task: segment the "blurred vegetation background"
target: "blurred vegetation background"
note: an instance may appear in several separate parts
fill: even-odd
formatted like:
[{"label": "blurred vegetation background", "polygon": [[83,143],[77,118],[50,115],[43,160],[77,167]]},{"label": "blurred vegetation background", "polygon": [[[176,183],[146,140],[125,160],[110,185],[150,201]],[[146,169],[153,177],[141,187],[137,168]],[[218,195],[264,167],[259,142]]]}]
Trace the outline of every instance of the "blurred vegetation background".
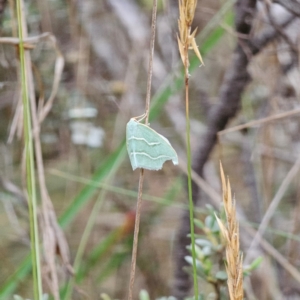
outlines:
[{"label": "blurred vegetation background", "polygon": [[[42,121],[39,135],[41,143],[47,190],[54,208],[51,220],[56,238],[55,264],[62,299],[67,299],[67,285],[73,277],[73,263],[80,249],[70,299],[99,299],[104,292],[114,299],[125,299],[127,294],[139,171],[132,172],[125,146],[125,127],[130,118],[143,114],[145,101],[152,4],[151,0],[68,0],[30,0],[24,2],[29,37],[38,37],[35,41],[25,40],[25,48],[30,50],[37,108],[41,111],[49,102],[49,112]],[[191,137],[195,170],[194,183],[200,187],[197,211],[198,228],[199,264],[205,268],[198,271],[201,290],[210,299],[228,299],[226,292],[217,293],[225,287],[226,275],[217,272],[224,269],[224,246],[213,218],[220,208],[219,159],[230,178],[238,207],[244,258],[253,238],[245,233],[247,227],[257,229],[274,199],[277,204],[271,214],[264,237],[286,261],[278,263],[278,258],[257,244],[252,259],[263,257],[263,263],[251,275],[247,284],[247,299],[300,299],[299,278],[299,177],[300,157],[299,86],[300,4],[296,1],[277,1],[273,5],[265,1],[199,0],[194,25],[198,30],[197,42],[206,66],[199,67],[199,60],[191,55]],[[182,270],[177,251],[186,247],[177,241],[187,209],[185,139],[185,106],[183,95],[183,74],[177,44],[178,1],[174,0],[159,0],[150,121],[153,128],[168,138],[178,153],[180,164],[174,167],[169,161],[159,172],[146,171],[135,289],[135,299],[142,289],[148,290],[150,299],[173,295],[180,299],[188,296],[189,283],[180,285],[178,271],[188,275],[188,267]],[[32,299],[32,288],[28,215],[25,189],[19,63],[15,2],[1,0],[0,4],[1,16],[0,60],[0,258],[0,299],[13,299],[13,294]],[[45,293],[54,294],[49,262],[42,254],[42,274]],[[219,119],[215,109],[222,102],[224,114],[229,110],[227,119],[220,126],[212,127]],[[234,69],[234,62],[242,50],[246,63]],[[249,75],[243,84],[230,79],[233,73],[242,77]],[[215,132],[223,129],[242,125],[231,132],[223,132],[216,140]],[[40,237],[47,237],[40,211]],[[240,19],[242,10],[250,8],[250,17]],[[215,138],[210,148],[207,136],[213,131]],[[203,240],[210,241],[209,252],[202,251],[207,245]],[[245,34],[239,24],[250,26]],[[38,203],[42,201],[42,192],[38,192]],[[259,42],[269,34],[269,41]]]}]

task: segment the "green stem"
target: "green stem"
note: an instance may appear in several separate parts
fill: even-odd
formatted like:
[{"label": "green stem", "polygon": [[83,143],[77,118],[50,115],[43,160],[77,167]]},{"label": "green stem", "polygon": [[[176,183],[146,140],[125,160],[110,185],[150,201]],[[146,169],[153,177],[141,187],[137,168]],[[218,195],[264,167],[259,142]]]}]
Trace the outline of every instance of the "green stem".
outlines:
[{"label": "green stem", "polygon": [[25,54],[23,42],[23,25],[22,6],[21,0],[17,0],[17,12],[19,36],[19,50],[20,58],[21,80],[23,107],[23,115],[25,148],[26,170],[27,192],[29,214],[30,226],[31,252],[33,271],[34,299],[38,300],[42,300],[42,281],[40,263],[39,244],[37,212],[36,189],[34,164],[34,155],[32,134],[31,121],[30,108],[27,83],[26,72]]},{"label": "green stem", "polygon": [[190,133],[190,129],[189,106],[189,83],[188,64],[189,66],[188,57],[188,52],[186,49],[185,76],[185,87],[186,109],[186,134],[187,156],[187,162],[188,184],[189,207],[190,217],[190,222],[191,238],[192,250],[193,272],[194,288],[195,300],[198,300],[199,296],[198,287],[197,273],[196,258],[195,240],[194,227],[194,207],[192,194],[191,161],[191,156]]},{"label": "green stem", "polygon": [[100,194],[96,201],[96,202],[93,207],[91,215],[84,230],[84,232],[80,242],[74,262],[74,266],[75,274],[69,281],[67,287],[66,293],[64,297],[62,297],[66,300],[70,300],[75,281],[77,276],[80,269],[80,266],[84,252],[86,248],[87,243],[90,236],[95,223],[98,216],[106,195],[108,191],[104,190],[100,193]]}]

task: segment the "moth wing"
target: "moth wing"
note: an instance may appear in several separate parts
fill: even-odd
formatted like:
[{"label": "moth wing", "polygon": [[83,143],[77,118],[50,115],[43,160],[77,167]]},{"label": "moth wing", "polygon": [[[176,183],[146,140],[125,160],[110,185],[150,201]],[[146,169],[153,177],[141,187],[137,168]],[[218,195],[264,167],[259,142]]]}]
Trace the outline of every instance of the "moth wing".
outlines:
[{"label": "moth wing", "polygon": [[177,155],[175,151],[168,140],[164,137],[149,127],[143,124],[139,123],[132,119],[131,119],[127,126],[127,147],[131,163],[133,170],[137,168],[142,168],[152,170],[157,170],[161,169],[165,161],[172,160],[173,164],[178,164],[178,159]]},{"label": "moth wing", "polygon": [[136,135],[137,123],[137,122],[132,119],[127,123],[126,128],[126,143],[127,149],[131,164],[133,170],[136,170],[134,169],[138,168],[138,164],[136,160],[133,156],[132,154],[134,153],[135,149],[135,140],[132,138]]}]

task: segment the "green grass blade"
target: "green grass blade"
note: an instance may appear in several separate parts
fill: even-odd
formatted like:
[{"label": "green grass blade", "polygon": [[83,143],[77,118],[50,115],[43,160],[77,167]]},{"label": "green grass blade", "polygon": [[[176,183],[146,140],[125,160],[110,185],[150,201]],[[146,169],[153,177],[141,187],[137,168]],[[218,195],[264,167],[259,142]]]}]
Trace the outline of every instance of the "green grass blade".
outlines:
[{"label": "green grass blade", "polygon": [[24,280],[28,275],[32,269],[31,266],[31,256],[29,253],[27,256],[16,271],[14,273],[5,284],[1,286],[1,290],[0,299],[2,300],[6,300],[11,298],[8,297],[13,294],[16,289],[19,282]]},{"label": "green grass blade", "polygon": [[92,251],[83,267],[80,269],[76,277],[76,282],[81,282],[82,280],[87,274],[94,265],[106,254],[108,254],[109,250],[115,243],[120,233],[120,229],[119,228],[114,230],[105,237]]},{"label": "green grass blade", "polygon": [[[64,228],[73,220],[80,210],[84,204],[86,204],[88,199],[92,197],[94,193],[98,188],[92,185],[88,185],[83,188],[81,192],[77,195],[67,210],[63,214],[59,219],[60,225]],[[99,182],[106,178],[106,177],[113,169],[117,169],[123,161],[126,153],[125,139],[120,145],[105,161],[94,174],[91,181]]]},{"label": "green grass blade", "polygon": [[20,68],[21,72],[21,82],[23,106],[23,117],[24,137],[25,149],[26,171],[27,193],[30,228],[31,255],[32,259],[33,287],[34,300],[42,299],[43,292],[42,291],[42,283],[40,262],[39,247],[38,221],[37,216],[37,208],[36,187],[35,176],[34,159],[33,140],[31,120],[30,107],[26,66],[26,60],[23,42],[23,20],[26,18],[23,16],[24,10],[23,11],[24,4],[21,0],[17,0],[16,4],[17,8],[18,30],[20,43],[19,41]]},{"label": "green grass blade", "polygon": [[97,279],[97,283],[99,284],[105,280],[115,271],[122,266],[123,262],[129,259],[131,254],[132,253],[126,252],[123,252],[119,253],[114,253],[110,258],[108,262],[104,268],[102,269],[100,274]]}]

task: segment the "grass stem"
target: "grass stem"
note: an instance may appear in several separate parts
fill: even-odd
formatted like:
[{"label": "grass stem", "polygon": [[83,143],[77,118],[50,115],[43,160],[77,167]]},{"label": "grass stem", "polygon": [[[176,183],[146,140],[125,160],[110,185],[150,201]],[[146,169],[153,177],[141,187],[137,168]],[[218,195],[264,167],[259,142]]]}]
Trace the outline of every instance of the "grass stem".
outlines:
[{"label": "grass stem", "polygon": [[[198,290],[197,270],[196,263],[196,254],[195,243],[194,220],[194,208],[192,192],[192,184],[191,155],[190,132],[189,104],[189,78],[188,67],[186,67],[185,70],[185,92],[186,114],[186,140],[187,162],[188,188],[189,206],[190,219],[191,241],[192,250],[193,270],[193,283],[194,288],[195,300],[198,300],[199,291]],[[186,55],[186,60],[188,60],[188,54]],[[188,65],[188,61],[186,61],[186,66]],[[185,50],[188,51],[188,49]]]},{"label": "grass stem", "polygon": [[196,257],[195,241],[194,224],[194,208],[192,192],[192,180],[191,157],[190,132],[189,103],[189,67],[190,65],[188,51],[189,49],[193,49],[199,60],[203,64],[202,58],[200,53],[196,44],[195,38],[196,30],[191,33],[191,27],[194,17],[195,11],[197,4],[197,0],[179,0],[179,18],[178,22],[179,30],[179,35],[177,36],[178,42],[178,46],[180,54],[184,67],[185,92],[186,114],[186,140],[187,162],[188,186],[189,207],[190,217],[191,244],[192,248],[193,274],[194,288],[194,292],[195,300],[198,300],[199,295],[197,274]]},{"label": "grass stem", "polygon": [[82,259],[85,250],[93,228],[102,206],[107,192],[106,190],[102,190],[102,191],[98,197],[92,209],[92,212],[85,228],[78,248],[74,262],[73,269],[74,267],[75,274],[68,282],[65,294],[62,299],[68,300],[72,299],[71,295],[72,295],[73,288],[75,283],[78,272],[79,272]]},{"label": "grass stem", "polygon": [[34,155],[31,120],[30,107],[27,82],[24,45],[23,42],[24,23],[23,25],[24,16],[22,15],[24,10],[24,4],[21,0],[17,0],[17,13],[19,37],[20,42],[19,45],[20,65],[21,75],[21,82],[23,105],[24,138],[25,146],[26,173],[28,205],[29,211],[30,229],[31,249],[31,253],[33,269],[33,281],[34,299],[38,300],[42,299],[43,292],[42,291],[42,282],[40,262],[39,245],[37,210],[36,188],[34,162]]}]

